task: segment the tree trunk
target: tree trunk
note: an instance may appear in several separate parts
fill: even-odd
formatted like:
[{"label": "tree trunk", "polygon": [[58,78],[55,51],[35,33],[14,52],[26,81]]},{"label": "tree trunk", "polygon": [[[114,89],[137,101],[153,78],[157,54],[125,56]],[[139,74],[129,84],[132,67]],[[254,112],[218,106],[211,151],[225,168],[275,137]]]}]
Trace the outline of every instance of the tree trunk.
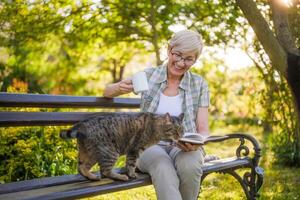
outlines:
[{"label": "tree trunk", "polygon": [[289,85],[293,94],[294,100],[294,107],[298,117],[298,123],[297,127],[293,130],[293,161],[292,161],[295,165],[299,165],[300,161],[300,137],[299,133],[300,115],[300,51],[296,47],[295,42],[289,29],[287,14],[287,8],[278,0],[271,0],[270,4],[272,11],[272,18],[276,34],[276,38],[272,30],[270,29],[268,24],[256,6],[255,2],[252,0],[236,0],[237,4],[241,9],[255,33],[267,54],[271,62],[272,67],[282,74],[286,78]]},{"label": "tree trunk", "polygon": [[112,59],[113,69],[111,71],[113,79],[113,83],[116,83],[117,81],[117,61],[114,59]]},{"label": "tree trunk", "polygon": [[152,43],[154,47],[156,58],[156,62],[157,66],[162,64],[162,62],[160,58],[160,54],[159,49],[160,51],[158,44],[158,35],[156,27],[156,23],[155,14],[157,11],[155,7],[155,0],[151,0],[151,8],[150,19],[149,21],[152,28],[153,33],[152,42]]},{"label": "tree trunk", "polygon": [[287,63],[287,56],[284,50],[274,35],[274,33],[270,29],[268,24],[263,16],[256,6],[255,2],[252,0],[236,0],[237,4],[241,9],[249,23],[250,24],[263,47],[269,57],[273,67],[281,73],[286,77]]},{"label": "tree trunk", "polygon": [[298,121],[300,125],[300,56],[294,54],[288,53],[288,63],[287,76],[287,80],[290,86],[293,93],[295,104],[295,110],[297,111],[298,117]]},{"label": "tree trunk", "polygon": [[272,12],[272,17],[274,24],[277,39],[286,52],[300,56],[300,52],[297,48],[295,43],[295,39],[291,33],[289,26],[288,19],[288,8],[287,6],[283,6],[281,1],[276,0],[272,0],[270,1],[270,5]]},{"label": "tree trunk", "polygon": [[271,5],[273,13],[273,18],[276,32],[278,37],[276,38],[273,32],[257,7],[253,0],[236,0],[237,4],[241,9],[252,28],[270,59],[272,66],[283,75],[287,79],[292,91],[295,98],[295,109],[298,115],[298,121],[300,124],[300,109],[299,111],[300,103],[300,64],[299,51],[296,47],[288,27],[287,19],[285,10],[278,4],[278,1],[274,0],[271,1]]},{"label": "tree trunk", "polygon": [[295,109],[297,110],[298,118],[299,123],[300,121],[300,109],[299,111],[300,105],[300,52],[297,48],[295,43],[295,39],[293,37],[289,28],[287,12],[288,7],[282,5],[282,3],[277,0],[270,0],[270,4],[272,11],[272,17],[274,24],[276,35],[278,40],[280,44],[284,49],[287,54],[287,73],[286,77],[289,84],[291,88],[295,101]]},{"label": "tree trunk", "polygon": [[121,65],[123,66],[120,66],[119,76],[119,80],[117,81],[121,81],[123,78],[124,73],[125,65]]}]

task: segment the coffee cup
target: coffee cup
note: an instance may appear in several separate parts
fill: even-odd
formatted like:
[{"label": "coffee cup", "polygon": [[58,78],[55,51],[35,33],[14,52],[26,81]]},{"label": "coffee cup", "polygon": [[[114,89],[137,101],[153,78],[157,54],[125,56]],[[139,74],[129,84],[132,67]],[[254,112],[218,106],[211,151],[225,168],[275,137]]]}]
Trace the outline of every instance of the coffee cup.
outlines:
[{"label": "coffee cup", "polygon": [[146,73],[144,72],[139,72],[135,74],[134,74],[132,78],[132,82],[135,94],[136,93],[140,93],[146,91],[150,90],[149,89]]}]

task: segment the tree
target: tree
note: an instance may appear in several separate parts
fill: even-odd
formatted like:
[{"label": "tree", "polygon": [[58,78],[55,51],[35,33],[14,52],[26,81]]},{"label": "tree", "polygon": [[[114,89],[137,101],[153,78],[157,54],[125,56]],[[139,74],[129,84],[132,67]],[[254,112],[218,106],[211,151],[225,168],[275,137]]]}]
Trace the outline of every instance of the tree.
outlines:
[{"label": "tree", "polygon": [[[21,1],[17,2],[7,1],[0,1],[0,48],[6,50],[7,54],[7,58],[3,68],[1,68],[1,78],[2,80],[1,91],[7,91],[8,86],[12,84],[13,78],[28,83],[29,92],[48,93],[57,85],[64,87],[63,82],[71,84],[75,82],[80,85],[80,81],[75,81],[70,72],[73,68],[75,63],[71,52],[72,44],[65,35],[65,26],[69,20],[69,15],[66,15],[67,11],[63,11],[65,6],[68,6],[71,2],[65,2],[61,3],[57,1],[45,2],[47,1]],[[81,12],[81,8],[73,12],[73,14]]]},{"label": "tree", "polygon": [[[290,141],[292,145],[292,159],[294,165],[300,165],[300,133],[299,129],[300,119],[300,51],[297,47],[300,38],[299,29],[300,7],[300,3],[295,0],[290,2],[290,7],[283,4],[283,1],[275,0],[270,0],[268,4],[264,4],[264,8],[269,8],[269,12],[271,16],[267,20],[262,13],[257,7],[257,3],[252,0],[236,0],[237,5],[240,7],[246,18],[253,29],[257,37],[268,56],[271,63],[272,70],[277,71],[281,76],[285,78],[293,94],[294,110],[297,114],[298,118],[298,122],[291,134],[288,135],[288,141]],[[294,27],[290,28],[289,23],[294,25]],[[280,145],[288,145],[284,143]]]},{"label": "tree", "polygon": [[170,0],[161,0],[157,1],[151,0],[142,2],[137,0],[106,0],[101,2],[101,5],[98,10],[102,17],[101,24],[105,31],[113,33],[109,35],[104,35],[105,41],[109,43],[114,42],[126,41],[127,42],[134,42],[138,41],[142,43],[148,43],[148,50],[155,53],[156,59],[156,64],[160,65],[162,62],[160,54],[160,50],[162,43],[173,33],[169,29],[169,25],[175,24],[176,17],[178,14],[180,5],[174,1]]},{"label": "tree", "polygon": [[128,44],[128,43],[124,42],[120,42],[115,44],[114,45],[113,43],[109,49],[105,49],[101,55],[101,60],[99,63],[100,68],[102,71],[106,71],[110,73],[111,74],[113,83],[115,83],[120,81],[125,78],[124,77],[124,70],[126,66],[126,64],[130,62],[136,54],[143,52],[141,47],[141,51],[134,42]]},{"label": "tree", "polygon": [[[272,16],[271,22],[274,24],[273,31],[266,20],[262,15],[258,8],[253,0],[236,0],[237,4],[241,9],[255,32],[258,38],[264,49],[268,55],[273,67],[286,78],[290,86],[294,96],[296,109],[298,113],[299,121],[300,122],[300,61],[300,50],[296,46],[296,41],[299,41],[300,35],[293,35],[289,27],[288,14],[289,8],[282,3],[281,2],[283,1],[273,0],[270,1],[270,5]],[[293,8],[297,10],[292,12],[292,14],[300,17],[300,4],[293,0]],[[295,36],[298,39],[294,39]]]}]

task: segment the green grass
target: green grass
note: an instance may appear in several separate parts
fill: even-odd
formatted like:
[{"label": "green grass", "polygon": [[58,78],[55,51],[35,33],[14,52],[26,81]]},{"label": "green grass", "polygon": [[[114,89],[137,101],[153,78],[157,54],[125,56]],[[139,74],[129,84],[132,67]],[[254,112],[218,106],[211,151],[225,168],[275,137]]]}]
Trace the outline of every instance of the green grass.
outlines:
[{"label": "green grass", "polygon": [[261,199],[266,200],[268,199],[281,200],[281,199],[286,200],[300,199],[300,169],[290,168],[276,167],[272,167],[274,168],[268,169],[266,170],[265,177],[265,182],[261,191]]},{"label": "green grass", "polygon": [[[293,200],[300,199],[300,168],[291,168],[279,166],[273,166],[272,161],[273,157],[271,153],[267,148],[267,144],[263,136],[260,128],[241,125],[243,126],[226,126],[226,128],[221,128],[213,130],[213,133],[220,135],[232,132],[237,132],[245,130],[249,133],[253,134],[259,141],[263,150],[263,155],[260,164],[265,169],[264,183],[260,191],[260,200]],[[214,173],[207,176],[202,185],[201,193],[199,199],[228,200],[237,200],[246,199],[243,191],[237,180],[229,175],[228,175]],[[137,188],[124,191],[87,198],[85,199],[96,200],[156,200],[154,186],[147,186],[145,187]],[[227,141],[220,144],[210,144],[205,147],[206,152],[218,155],[218,156],[223,157],[234,156],[235,148],[233,147],[239,144],[237,141]],[[243,174],[246,170],[241,170],[238,174]]]}]

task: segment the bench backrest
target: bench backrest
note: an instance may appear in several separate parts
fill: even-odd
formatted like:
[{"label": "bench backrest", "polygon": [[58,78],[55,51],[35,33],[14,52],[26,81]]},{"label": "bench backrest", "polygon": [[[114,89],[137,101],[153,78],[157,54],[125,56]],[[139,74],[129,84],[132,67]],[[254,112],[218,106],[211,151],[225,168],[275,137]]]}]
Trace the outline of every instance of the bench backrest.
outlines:
[{"label": "bench backrest", "polygon": [[[32,94],[0,93],[0,107],[5,108],[5,107],[20,108],[117,108],[115,109],[124,108],[135,109],[139,108],[140,104],[140,99],[136,98],[113,98],[82,96],[54,95]],[[31,112],[21,111],[15,110],[17,111],[0,111],[0,126],[4,127],[7,126],[29,126],[52,125],[68,125],[73,124],[79,121],[87,118],[96,114],[104,114],[108,112],[76,112],[72,111],[68,112]]]}]

